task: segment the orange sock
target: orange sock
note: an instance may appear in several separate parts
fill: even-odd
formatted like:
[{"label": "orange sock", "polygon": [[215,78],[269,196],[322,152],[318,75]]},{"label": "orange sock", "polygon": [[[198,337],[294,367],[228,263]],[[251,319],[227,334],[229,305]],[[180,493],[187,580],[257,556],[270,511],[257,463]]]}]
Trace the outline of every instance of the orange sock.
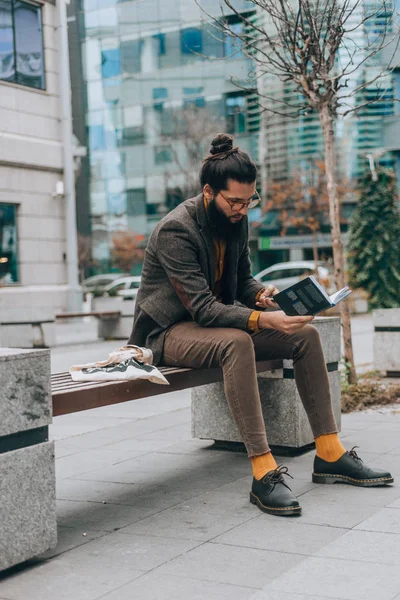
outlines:
[{"label": "orange sock", "polygon": [[337,433],[332,433],[319,436],[315,439],[316,445],[316,454],[322,459],[328,462],[334,462],[338,460],[346,451],[340,441]]},{"label": "orange sock", "polygon": [[277,464],[270,450],[268,453],[250,458],[253,474],[254,477],[258,480],[262,479],[268,472],[273,470],[277,468]]}]

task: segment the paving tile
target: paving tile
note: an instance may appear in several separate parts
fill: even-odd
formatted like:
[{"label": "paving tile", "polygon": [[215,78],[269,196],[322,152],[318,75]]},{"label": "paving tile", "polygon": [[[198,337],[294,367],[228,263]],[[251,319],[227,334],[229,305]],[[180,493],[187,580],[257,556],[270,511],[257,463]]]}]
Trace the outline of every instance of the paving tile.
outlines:
[{"label": "paving tile", "polygon": [[280,552],[290,552],[295,554],[312,555],[318,550],[336,539],[345,533],[348,529],[307,524],[301,522],[301,517],[289,518],[280,518],[273,515],[260,514],[260,516],[234,528],[230,531],[215,538],[213,542],[239,546],[272,550]]},{"label": "paving tile", "polygon": [[[309,595],[290,593],[283,592],[269,589],[268,585],[264,589],[256,593],[250,600],[328,600],[327,597],[319,595]],[[333,598],[331,598],[329,600],[338,600]]]},{"label": "paving tile", "polygon": [[[157,431],[161,431],[166,428],[190,422],[190,409],[182,409],[169,412],[164,414],[142,419],[132,419],[116,427],[108,427],[106,419],[104,428],[96,431],[93,425],[93,431],[79,434],[77,433],[68,439],[68,443],[74,443],[84,449],[99,447],[111,443]],[[56,425],[62,428],[62,421]],[[57,429],[52,424],[53,431],[57,432]],[[57,419],[64,419],[64,417],[57,417]],[[83,431],[86,425],[82,425]],[[64,436],[56,436],[57,439]]]},{"label": "paving tile", "polygon": [[[387,453],[375,458],[375,459],[370,462],[369,466],[381,469],[388,470],[391,472],[393,476],[400,476],[400,455]],[[395,483],[398,484],[400,481],[398,477],[397,482],[395,479]]]},{"label": "paving tile", "polygon": [[308,523],[316,525],[325,525],[333,527],[351,528],[357,525],[372,515],[376,512],[376,507],[357,503],[348,503],[336,495],[330,498],[327,491],[325,496],[321,497],[314,493],[305,493],[301,498],[302,513],[301,520],[302,523]]},{"label": "paving tile", "polygon": [[57,459],[55,464],[56,468],[56,477],[58,480],[84,474],[100,468],[117,464],[138,456],[148,453],[148,451],[138,446],[136,450],[119,449],[99,448],[81,451],[80,452],[69,456],[65,456]]},{"label": "paving tile", "polygon": [[313,488],[305,494],[302,500],[303,506],[307,499],[319,499],[321,503],[333,501],[339,503],[343,511],[351,510],[353,506],[362,506],[381,507],[389,505],[396,500],[400,498],[400,487],[394,485],[366,488],[359,487],[343,484],[328,485],[314,484]]},{"label": "paving tile", "polygon": [[304,556],[236,546],[228,546],[215,543],[206,543],[167,563],[159,568],[159,572],[178,576],[189,577],[195,573],[197,578],[205,580],[257,588],[261,588],[268,582],[277,577],[295,565],[304,560]]},{"label": "paving tile", "polygon": [[169,575],[162,575],[156,570],[125,585],[120,587],[112,593],[106,595],[100,600],[132,600],[138,598],[141,600],[206,600],[250,600],[254,594],[254,588],[249,588],[200,580]]},{"label": "paving tile", "polygon": [[396,500],[386,506],[389,508],[400,508],[400,489],[396,487],[398,498],[396,498]]},{"label": "paving tile", "polygon": [[[171,489],[180,490],[182,494],[181,499],[192,496],[217,487],[251,472],[247,458],[238,459],[235,455],[228,457],[189,454],[188,455],[155,453],[151,453],[111,466],[95,470],[85,474],[82,478],[86,480],[139,484],[151,486],[155,483],[162,484]],[[78,474],[74,479],[80,479]]]},{"label": "paving tile", "polygon": [[106,531],[110,532],[133,523],[143,517],[143,513],[134,506],[127,506],[89,502],[80,502],[57,500],[57,519],[60,525],[76,529],[81,529],[83,533],[90,530],[101,531]]},{"label": "paving tile", "polygon": [[86,563],[97,562],[99,566],[105,564],[130,564],[134,569],[142,571],[149,571],[183,554],[196,547],[200,543],[193,540],[180,540],[168,538],[140,535],[122,535],[118,531],[96,540],[78,548],[73,552],[73,561],[77,564],[81,564],[83,570]]},{"label": "paving tile", "polygon": [[83,531],[82,528],[71,528],[58,525],[58,539],[57,546],[41,554],[39,558],[44,559],[51,558],[77,547],[85,544],[95,539],[108,534],[108,532],[96,530]]},{"label": "paving tile", "polygon": [[345,559],[377,563],[398,565],[400,554],[400,536],[389,533],[376,532],[356,530],[351,530],[324,548],[320,549],[317,554],[319,556]]},{"label": "paving tile", "polygon": [[68,438],[72,436],[80,435],[98,431],[107,428],[121,427],[125,424],[131,423],[131,419],[104,419],[103,417],[95,419],[82,416],[80,413],[69,415],[65,415],[61,417],[54,417],[53,422],[49,427],[49,436],[51,440],[56,440]]},{"label": "paving tile", "polygon": [[123,529],[120,533],[127,534],[150,535],[184,539],[191,539],[203,541],[207,541],[254,517],[254,513],[249,502],[243,503],[242,499],[231,507],[214,498],[205,501],[203,495],[189,500],[151,516]]},{"label": "paving tile", "polygon": [[29,567],[12,575],[1,581],[1,593],[9,600],[70,600],[74,598],[78,600],[94,600],[134,579],[143,575],[142,571],[133,568],[131,554],[124,557],[119,556],[117,560],[102,561],[99,568],[99,557],[86,556],[83,564],[81,555],[76,561],[74,551],[66,553],[46,562]]},{"label": "paving tile", "polygon": [[269,584],[268,589],[301,594],[318,596],[322,593],[328,598],[352,600],[391,600],[400,588],[400,572],[397,565],[374,564],[355,560],[327,558],[310,557],[280,577],[274,580]]},{"label": "paving tile", "polygon": [[377,431],[373,431],[366,430],[353,433],[342,438],[346,449],[349,449],[354,446],[358,446],[357,451],[362,458],[367,462],[367,453],[380,454],[388,452],[399,447],[399,431],[385,431],[384,427],[382,430]]},{"label": "paving tile", "polygon": [[400,534],[400,511],[396,508],[384,508],[372,516],[361,523],[355,528],[359,530],[385,532],[395,534]]}]

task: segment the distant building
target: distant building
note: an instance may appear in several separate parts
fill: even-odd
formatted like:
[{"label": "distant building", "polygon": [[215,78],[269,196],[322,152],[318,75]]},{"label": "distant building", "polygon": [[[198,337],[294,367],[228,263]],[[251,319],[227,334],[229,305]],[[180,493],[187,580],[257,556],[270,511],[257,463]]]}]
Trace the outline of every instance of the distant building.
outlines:
[{"label": "distant building", "polygon": [[[87,98],[86,115],[90,169],[90,205],[93,254],[98,270],[105,271],[112,267],[112,236],[116,231],[131,230],[143,244],[161,216],[188,193],[199,193],[200,187],[193,184],[193,171],[201,168],[201,159],[208,150],[211,138],[220,131],[228,130],[234,134],[236,142],[257,161],[258,135],[258,120],[253,97],[240,90],[230,79],[245,80],[253,66],[233,40],[205,22],[204,15],[193,0],[132,0],[116,2],[112,0],[85,0],[79,17],[81,42]],[[197,129],[208,128],[209,132],[197,147],[188,149],[186,142],[188,137],[185,123],[188,113],[198,117]],[[201,3],[205,10],[217,15],[218,2],[207,0]],[[244,12],[254,9],[253,3],[239,0],[234,5]],[[239,31],[242,26],[233,15],[228,15],[229,22]]]},{"label": "distant building", "polygon": [[0,7],[0,306],[1,322],[44,320],[53,316],[55,310],[66,307],[66,257],[64,205],[60,183],[63,179],[63,170],[59,98],[59,81],[57,51],[57,19],[55,1],[0,0]]}]

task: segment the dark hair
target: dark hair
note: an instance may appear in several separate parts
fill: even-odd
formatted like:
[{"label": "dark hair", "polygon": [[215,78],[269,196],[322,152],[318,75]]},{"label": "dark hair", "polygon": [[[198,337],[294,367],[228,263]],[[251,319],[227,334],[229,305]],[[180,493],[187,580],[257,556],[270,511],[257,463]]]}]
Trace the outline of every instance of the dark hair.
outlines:
[{"label": "dark hair", "polygon": [[233,137],[225,133],[219,133],[211,142],[210,154],[203,161],[203,165],[200,174],[200,181],[202,188],[207,184],[215,191],[227,189],[229,179],[243,183],[251,183],[256,180],[257,172],[256,166],[247,154],[238,148],[233,146]]}]

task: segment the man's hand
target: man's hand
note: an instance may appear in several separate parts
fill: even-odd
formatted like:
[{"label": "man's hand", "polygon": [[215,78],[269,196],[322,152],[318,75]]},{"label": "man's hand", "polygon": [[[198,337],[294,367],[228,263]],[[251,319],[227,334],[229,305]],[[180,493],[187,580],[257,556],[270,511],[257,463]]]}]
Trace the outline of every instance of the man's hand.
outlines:
[{"label": "man's hand", "polygon": [[274,329],[290,335],[298,331],[313,320],[315,316],[289,316],[284,313],[284,311],[277,311],[260,313],[258,324],[260,329]]},{"label": "man's hand", "polygon": [[272,285],[268,285],[264,290],[260,297],[258,302],[256,302],[256,306],[262,308],[277,308],[277,304],[269,297],[276,295],[279,291],[276,287]]}]

